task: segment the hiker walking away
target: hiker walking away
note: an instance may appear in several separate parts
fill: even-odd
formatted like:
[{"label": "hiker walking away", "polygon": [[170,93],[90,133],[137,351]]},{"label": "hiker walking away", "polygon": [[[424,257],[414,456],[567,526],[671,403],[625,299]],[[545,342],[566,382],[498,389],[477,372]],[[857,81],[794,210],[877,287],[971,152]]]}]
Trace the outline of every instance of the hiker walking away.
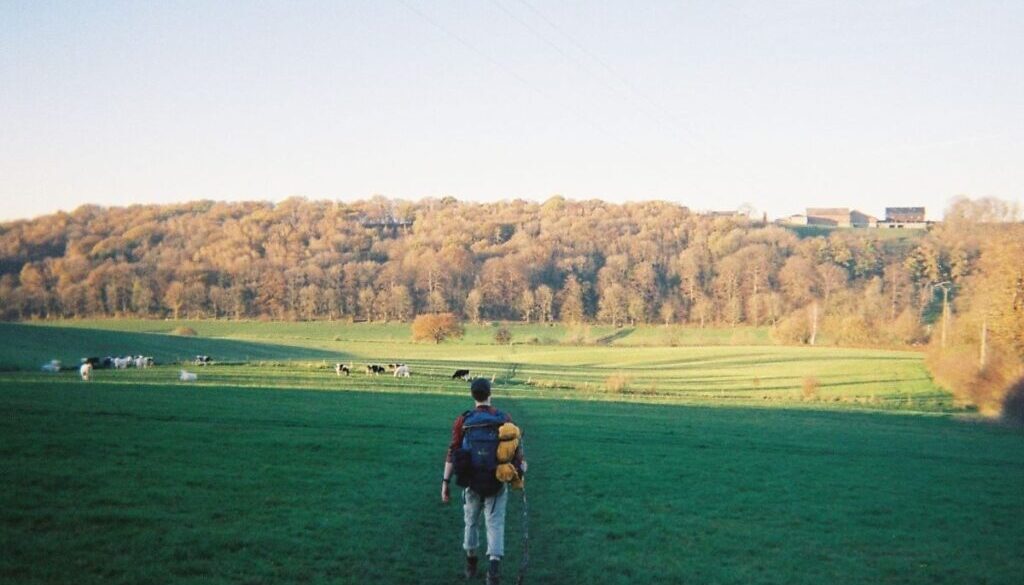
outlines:
[{"label": "hiker walking away", "polygon": [[463,494],[465,523],[463,546],[465,553],[465,576],[472,579],[477,573],[478,562],[479,520],[482,511],[486,525],[488,566],[487,585],[500,584],[500,563],[504,553],[504,539],[505,517],[509,486],[522,488],[523,475],[527,467],[519,440],[519,430],[508,415],[491,405],[491,386],[487,379],[475,379],[471,385],[471,393],[476,405],[455,419],[442,477],[441,498],[444,503],[450,502],[450,483],[454,473],[459,485],[465,487]]}]

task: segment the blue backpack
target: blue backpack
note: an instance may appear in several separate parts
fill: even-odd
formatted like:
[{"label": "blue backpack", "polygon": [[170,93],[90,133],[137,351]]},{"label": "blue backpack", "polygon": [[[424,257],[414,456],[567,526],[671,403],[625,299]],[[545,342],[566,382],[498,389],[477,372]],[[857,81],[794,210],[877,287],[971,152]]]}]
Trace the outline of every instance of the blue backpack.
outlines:
[{"label": "blue backpack", "polygon": [[463,416],[463,436],[462,447],[456,454],[455,464],[458,484],[471,489],[482,497],[489,497],[499,492],[503,484],[496,478],[495,471],[498,465],[497,450],[499,442],[499,427],[509,420],[503,412],[496,410],[492,413],[486,410],[477,410],[467,411]]}]

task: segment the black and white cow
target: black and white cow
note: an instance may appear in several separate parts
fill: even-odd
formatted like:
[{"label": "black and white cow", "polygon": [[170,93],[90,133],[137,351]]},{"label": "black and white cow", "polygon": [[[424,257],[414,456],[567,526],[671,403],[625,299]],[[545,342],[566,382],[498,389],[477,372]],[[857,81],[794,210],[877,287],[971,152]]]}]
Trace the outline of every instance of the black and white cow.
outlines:
[{"label": "black and white cow", "polygon": [[348,376],[350,373],[350,369],[347,365],[340,363],[335,363],[335,369],[336,375],[340,376],[344,373],[345,376]]},{"label": "black and white cow", "polygon": [[382,374],[386,372],[386,368],[384,366],[376,364],[368,364],[366,367],[366,371],[367,375],[377,375]]},{"label": "black and white cow", "polygon": [[214,362],[211,357],[207,355],[195,355],[194,365],[199,366],[205,366],[210,365]]}]

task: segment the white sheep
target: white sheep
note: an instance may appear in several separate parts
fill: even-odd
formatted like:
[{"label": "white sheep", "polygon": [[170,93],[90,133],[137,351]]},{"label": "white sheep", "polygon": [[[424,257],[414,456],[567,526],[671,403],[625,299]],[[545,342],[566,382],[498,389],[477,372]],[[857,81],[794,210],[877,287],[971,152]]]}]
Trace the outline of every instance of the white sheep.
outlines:
[{"label": "white sheep", "polygon": [[404,377],[408,378],[411,374],[408,365],[402,364],[395,368],[394,377]]},{"label": "white sheep", "polygon": [[195,382],[198,378],[198,374],[189,372],[182,370],[180,372],[179,380],[183,382]]},{"label": "white sheep", "polygon": [[52,373],[56,373],[60,371],[61,367],[61,362],[55,359],[44,365],[40,368],[43,372]]}]

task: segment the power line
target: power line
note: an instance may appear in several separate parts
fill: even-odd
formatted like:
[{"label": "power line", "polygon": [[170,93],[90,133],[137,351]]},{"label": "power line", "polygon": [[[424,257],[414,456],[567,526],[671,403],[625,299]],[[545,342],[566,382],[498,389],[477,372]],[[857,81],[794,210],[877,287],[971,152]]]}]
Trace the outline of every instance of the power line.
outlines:
[{"label": "power line", "polygon": [[[607,74],[613,78],[630,92],[642,100],[664,117],[677,124],[688,125],[688,123],[678,118],[670,111],[656,102],[644,93],[639,90],[627,79],[618,73],[602,58],[588,49],[549,18],[540,10],[525,0],[517,0],[539,17],[549,27],[562,37],[577,50],[605,70]],[[562,55],[567,54],[559,50]]]},{"label": "power line", "polygon": [[569,112],[572,116],[588,125],[609,139],[621,145],[625,145],[625,141],[611,133],[601,125],[581,114],[578,108],[569,107],[532,83],[514,70],[506,66],[442,24],[405,0],[398,0],[402,5],[441,32],[492,66],[513,78],[525,87],[542,97],[558,105]]},{"label": "power line", "polygon": [[[610,83],[603,77],[595,72],[584,61],[564,50],[556,43],[552,41],[529,23],[508,9],[497,0],[490,0],[494,5],[510,18],[526,29],[532,34],[567,60],[573,62],[578,68],[586,73],[612,93],[629,102],[635,102],[634,98],[628,92]],[[646,109],[635,107],[634,109],[645,115],[660,126],[664,127],[666,120],[655,115]]]},{"label": "power line", "polygon": [[[649,106],[673,123],[682,130],[673,133],[694,147],[711,153],[714,158],[723,159],[722,151],[704,139],[688,120],[682,119],[640,90],[626,78],[618,73],[612,66],[598,55],[588,49],[540,10],[527,0],[517,0],[536,15],[547,25],[581,53],[601,66],[608,74]],[[752,176],[748,167],[737,161],[735,164],[748,178]],[[510,13],[502,7],[506,14]],[[560,49],[559,53],[565,55]]]}]

